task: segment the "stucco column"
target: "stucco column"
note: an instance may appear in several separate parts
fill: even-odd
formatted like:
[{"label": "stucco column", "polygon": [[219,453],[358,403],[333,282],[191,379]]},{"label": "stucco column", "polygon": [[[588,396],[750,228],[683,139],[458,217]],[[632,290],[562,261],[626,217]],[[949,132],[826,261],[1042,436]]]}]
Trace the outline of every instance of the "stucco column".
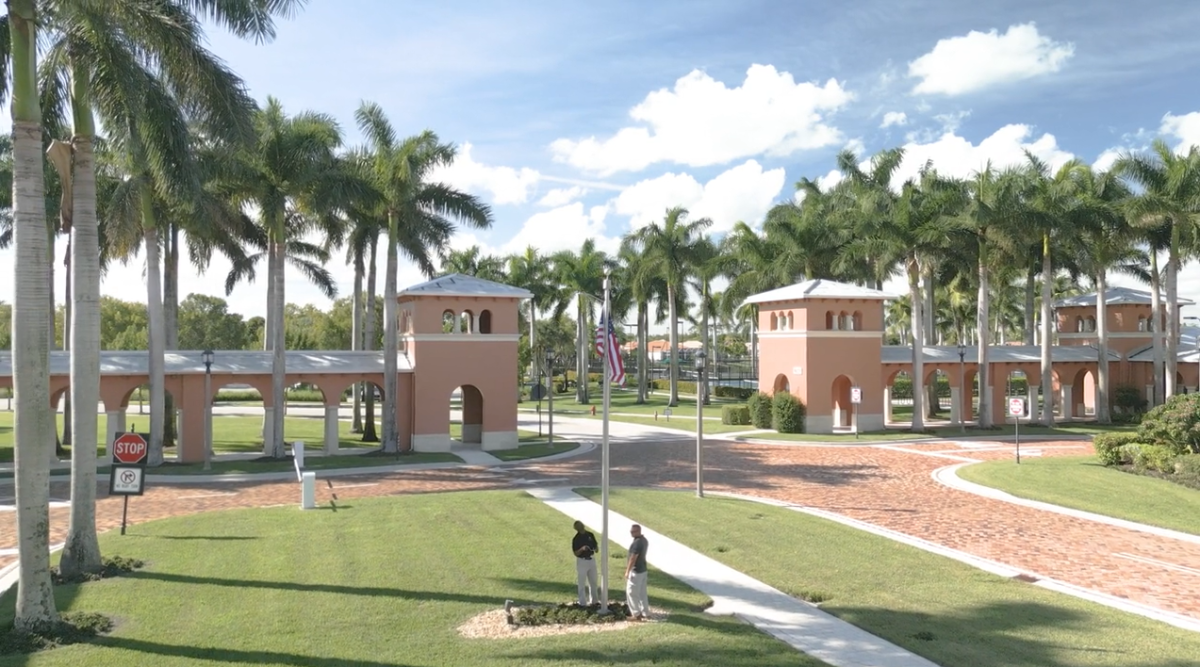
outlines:
[{"label": "stucco column", "polygon": [[264,456],[271,456],[274,454],[271,443],[273,442],[273,407],[264,407],[263,446],[263,452]]},{"label": "stucco column", "polygon": [[339,436],[338,431],[339,405],[325,405],[324,432],[324,454],[328,456],[335,455],[339,452]]},{"label": "stucco column", "polygon": [[951,425],[959,425],[961,422],[961,388],[952,384],[950,387],[951,413]]},{"label": "stucco column", "polygon": [[1073,399],[1073,387],[1065,384],[1061,387],[1063,411],[1062,418],[1067,419],[1073,419],[1079,416],[1084,416],[1081,411],[1077,409]]},{"label": "stucco column", "polygon": [[[1028,376],[1027,374],[1028,397],[1026,404],[1026,410],[1029,422],[1036,422],[1040,421],[1042,413],[1041,405],[1039,399],[1040,384],[1035,384],[1028,381]],[[1047,392],[1046,400],[1053,400],[1052,392]]]},{"label": "stucco column", "polygon": [[892,390],[890,386],[885,386],[883,389],[883,411],[885,424],[892,422],[892,400],[891,396]]}]

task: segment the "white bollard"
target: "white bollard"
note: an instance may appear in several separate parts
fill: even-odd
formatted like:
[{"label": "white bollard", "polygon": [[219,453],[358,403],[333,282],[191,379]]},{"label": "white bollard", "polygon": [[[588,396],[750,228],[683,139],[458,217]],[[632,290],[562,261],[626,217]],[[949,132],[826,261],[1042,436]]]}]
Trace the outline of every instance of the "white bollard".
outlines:
[{"label": "white bollard", "polygon": [[295,461],[296,467],[301,470],[304,468],[304,441],[296,441],[292,447],[293,454]]},{"label": "white bollard", "polygon": [[313,509],[316,507],[315,500],[315,481],[316,477],[315,472],[305,472],[302,476],[302,490],[301,509]]}]

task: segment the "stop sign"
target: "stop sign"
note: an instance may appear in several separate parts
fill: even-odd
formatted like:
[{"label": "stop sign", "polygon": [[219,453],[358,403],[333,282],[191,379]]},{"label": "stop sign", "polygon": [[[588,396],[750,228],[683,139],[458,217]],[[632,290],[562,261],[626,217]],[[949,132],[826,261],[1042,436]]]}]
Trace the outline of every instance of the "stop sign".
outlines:
[{"label": "stop sign", "polygon": [[118,462],[126,464],[138,464],[144,461],[148,452],[148,446],[145,439],[137,433],[123,433],[115,439],[113,445],[113,454]]}]

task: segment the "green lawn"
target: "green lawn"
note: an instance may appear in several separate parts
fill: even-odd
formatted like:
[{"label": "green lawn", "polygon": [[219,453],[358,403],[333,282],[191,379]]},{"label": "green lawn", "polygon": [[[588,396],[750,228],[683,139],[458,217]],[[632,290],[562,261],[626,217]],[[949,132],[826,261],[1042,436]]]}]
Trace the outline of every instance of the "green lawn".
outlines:
[{"label": "green lawn", "polygon": [[[647,397],[647,402],[643,404],[636,404],[637,391],[613,388],[610,399],[610,408],[612,412],[632,413],[648,415],[652,417],[655,412],[661,414],[668,406],[669,393],[665,391],[656,391]],[[554,413],[573,416],[589,415],[593,404],[599,413],[602,408],[602,393],[600,387],[594,385],[590,390],[589,396],[590,404],[582,405],[575,402],[574,391],[555,396]],[[670,408],[672,412],[672,419],[690,417],[693,424],[696,414],[696,402],[694,396],[681,396],[677,406]],[[745,401],[722,398],[713,396],[710,405],[704,407],[704,415],[720,419],[722,406],[741,404]],[[532,410],[536,408],[537,401],[524,400],[520,405],[521,409]],[[543,413],[547,410],[547,400],[542,402]]]},{"label": "green lawn", "polygon": [[1016,496],[1200,535],[1200,491],[1159,479],[1127,473],[1102,466],[1093,456],[1074,457],[1023,458],[1020,466],[1010,460],[1000,460],[970,465],[958,470],[958,475],[966,480],[1005,491]]},{"label": "green lawn", "polygon": [[[118,618],[116,632],[89,645],[76,645],[35,655],[0,658],[0,666],[75,667],[286,665],[304,667],[363,667],[471,665],[725,665],[737,667],[823,664],[731,617],[711,617],[698,611],[708,598],[658,572],[651,572],[653,602],[671,610],[667,622],[642,624],[620,632],[505,640],[465,639],[455,628],[480,612],[501,608],[506,598],[521,604],[565,602],[575,597],[574,568],[565,545],[572,534],[570,519],[521,492],[499,491],[348,500],[336,509],[304,512],[291,507],[220,512],[133,525],[125,537],[109,532],[100,538],[103,552],[144,559],[148,567],[124,578],[56,589],[60,609],[99,611]],[[10,622],[14,592],[0,598],[0,623]]]},{"label": "green lawn", "polygon": [[553,445],[546,442],[535,444],[521,444],[516,450],[497,450],[489,453],[504,461],[512,461],[543,457],[571,451],[579,447],[578,443],[556,440]]},{"label": "green lawn", "polygon": [[[1193,663],[1200,650],[1199,634],[983,572],[969,566],[845,526],[781,508],[713,497],[698,500],[689,493],[618,489],[610,495],[612,509],[790,594],[824,594],[822,609],[946,667],[1024,667],[1080,667],[1102,665],[1126,667],[1180,667]],[[585,492],[598,501],[596,489]]]}]

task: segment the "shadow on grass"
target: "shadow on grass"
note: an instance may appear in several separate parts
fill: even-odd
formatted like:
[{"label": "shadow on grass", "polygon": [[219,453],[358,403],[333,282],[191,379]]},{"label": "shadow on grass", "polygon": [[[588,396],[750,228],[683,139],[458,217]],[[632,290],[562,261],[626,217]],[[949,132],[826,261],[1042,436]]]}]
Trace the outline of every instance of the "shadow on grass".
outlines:
[{"label": "shadow on grass", "polygon": [[186,541],[237,541],[256,540],[261,538],[254,536],[234,536],[230,535],[218,536],[194,535],[158,535],[132,534],[127,535],[137,538]]},{"label": "shadow on grass", "polygon": [[[1119,640],[1111,642],[1110,647],[1065,642],[1094,621],[1091,616],[1072,609],[1035,602],[999,602],[938,614],[870,607],[839,606],[835,600],[822,605],[825,611],[939,664],[986,664],[990,667],[1022,667],[1030,664],[1045,667],[1075,667],[1082,664],[1118,664],[1128,667],[1183,667],[1196,664],[1194,659],[1147,655],[1146,646]],[[1186,653],[1187,649],[1179,646],[1178,653]],[[1085,656],[1107,654],[1106,658]],[[1164,646],[1162,653],[1169,653],[1168,647]]]},{"label": "shadow on grass", "polygon": [[377,587],[360,587],[330,584],[306,584],[293,582],[234,579],[211,577],[203,577],[163,572],[140,570],[122,576],[132,579],[150,580],[181,584],[192,584],[204,586],[224,586],[234,588],[252,588],[301,592],[330,593],[340,595],[354,595],[408,599],[416,601],[446,601],[501,606],[505,600],[499,596],[486,596],[436,591],[424,591]]},{"label": "shadow on grass", "polygon": [[339,658],[319,657],[288,653],[268,651],[252,651],[215,647],[198,647],[168,644],[121,637],[108,636],[97,639],[93,643],[99,646],[165,657],[185,658],[203,661],[207,664],[223,663],[278,665],[288,665],[296,667],[404,667],[403,663],[350,660]]}]

